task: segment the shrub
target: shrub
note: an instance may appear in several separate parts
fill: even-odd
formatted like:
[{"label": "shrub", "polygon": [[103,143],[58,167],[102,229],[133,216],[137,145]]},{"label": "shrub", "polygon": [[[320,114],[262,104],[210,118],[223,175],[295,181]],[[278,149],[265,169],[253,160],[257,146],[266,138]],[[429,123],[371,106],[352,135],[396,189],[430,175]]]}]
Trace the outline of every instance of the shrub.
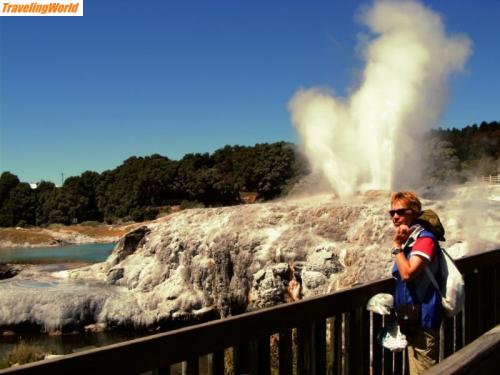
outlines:
[{"label": "shrub", "polygon": [[27,221],[25,220],[20,220],[17,224],[16,226],[19,227],[23,228],[27,228],[29,225]]},{"label": "shrub", "polygon": [[141,222],[147,220],[153,220],[157,217],[159,210],[155,208],[148,207],[146,208],[137,208],[131,211],[131,215],[132,219],[136,222]]},{"label": "shrub", "polygon": [[11,351],[7,355],[6,359],[6,363],[9,367],[15,364],[23,364],[37,361],[41,360],[45,357],[45,353],[38,346],[22,341],[11,349]]},{"label": "shrub", "polygon": [[180,205],[180,207],[183,211],[183,209],[198,208],[203,208],[205,207],[203,203],[197,201],[193,201],[183,200]]}]

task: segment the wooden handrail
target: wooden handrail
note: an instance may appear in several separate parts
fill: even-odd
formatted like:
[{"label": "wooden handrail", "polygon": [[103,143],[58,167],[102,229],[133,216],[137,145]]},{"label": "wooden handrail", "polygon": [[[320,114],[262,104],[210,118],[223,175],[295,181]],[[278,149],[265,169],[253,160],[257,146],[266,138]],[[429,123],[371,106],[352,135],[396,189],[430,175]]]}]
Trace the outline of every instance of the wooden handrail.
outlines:
[{"label": "wooden handrail", "polygon": [[[229,347],[272,335],[293,328],[306,326],[330,317],[360,309],[364,309],[369,298],[378,293],[390,293],[393,288],[393,278],[387,278],[382,280],[356,286],[323,296],[319,296],[205,323],[85,351],[54,359],[42,361],[0,371],[0,374],[59,374],[138,373],[153,369],[163,368],[171,364],[209,353],[214,353]],[[464,274],[473,273],[478,269],[494,267],[500,265],[500,249],[460,258],[456,262],[458,267]]]},{"label": "wooden handrail", "polygon": [[465,347],[448,357],[443,361],[426,372],[426,375],[459,374],[496,374],[500,373],[500,325],[498,325],[481,336]]},{"label": "wooden handrail", "polygon": [[[371,296],[378,293],[390,292],[393,281],[388,278],[379,281],[350,288],[325,296],[321,296],[285,304],[222,319],[128,341],[69,355],[63,357],[45,361],[44,372],[52,374],[66,374],[70,364],[75,370],[73,374],[86,374],[105,369],[119,373],[136,373],[153,368],[158,368],[184,360],[189,356],[196,356],[217,351],[253,339],[276,333],[286,328],[295,327],[340,313],[352,310],[366,303]],[[39,362],[12,369],[12,373],[35,374],[43,373],[36,368],[43,362]],[[133,360],[140,357],[140,361]]]}]

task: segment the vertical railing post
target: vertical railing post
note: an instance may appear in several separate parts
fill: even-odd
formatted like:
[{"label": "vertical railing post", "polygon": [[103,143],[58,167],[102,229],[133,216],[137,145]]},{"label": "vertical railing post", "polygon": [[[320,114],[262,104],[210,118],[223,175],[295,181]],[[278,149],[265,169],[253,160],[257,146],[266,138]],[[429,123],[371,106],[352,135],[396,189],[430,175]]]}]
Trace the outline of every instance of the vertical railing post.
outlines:
[{"label": "vertical railing post", "polygon": [[211,355],[209,366],[211,369],[211,375],[224,375],[224,350],[219,351],[215,352]]},{"label": "vertical railing post", "polygon": [[382,328],[382,316],[373,312],[371,315],[372,327],[371,331],[372,335],[371,342],[372,340],[372,352],[371,350],[372,356],[371,360],[372,374],[375,375],[382,375],[382,347],[378,342],[377,337]]},{"label": "vertical railing post", "polygon": [[480,287],[478,270],[474,270],[472,273],[465,275],[466,302],[465,307],[465,344],[467,345],[478,337],[479,337],[480,327]]},{"label": "vertical railing post", "polygon": [[454,352],[455,352],[461,349],[464,345],[464,314],[465,313],[461,312],[456,315],[454,319],[455,323],[455,343]]},{"label": "vertical railing post", "polygon": [[297,370],[298,374],[326,374],[326,324],[324,320],[313,323],[311,323],[297,329],[298,345],[298,353]]},{"label": "vertical railing post", "polygon": [[[394,359],[393,352],[385,348],[383,350],[383,371],[384,375],[389,375],[393,374],[393,365]],[[388,316],[384,316],[384,325],[388,325],[390,321],[391,317],[390,319]]]},{"label": "vertical railing post", "polygon": [[314,327],[313,344],[313,355],[314,369],[316,374],[326,374],[326,321],[323,319],[315,322],[313,326]]},{"label": "vertical railing post", "polygon": [[310,348],[312,331],[310,326],[297,327],[297,374],[300,375],[311,374],[311,367]]},{"label": "vertical railing post", "polygon": [[495,275],[494,290],[495,288],[494,297],[495,320],[495,324],[500,324],[500,264],[498,264],[495,268]]},{"label": "vertical railing post", "polygon": [[455,344],[454,341],[454,318],[444,317],[442,325],[443,326],[442,345],[443,350],[442,354],[442,358],[446,358],[453,353]]},{"label": "vertical railing post", "polygon": [[271,372],[270,346],[270,339],[269,335],[259,339],[255,341],[256,349],[256,357],[258,358],[253,359],[251,365],[253,365],[252,373],[259,375],[269,375]]},{"label": "vertical railing post", "polygon": [[199,373],[199,360],[196,356],[196,358],[191,358],[185,362],[182,363],[182,375],[198,375]]},{"label": "vertical railing post", "polygon": [[170,366],[168,366],[155,370],[153,370],[152,373],[154,375],[170,375]]},{"label": "vertical railing post", "polygon": [[495,326],[494,296],[495,288],[495,268],[486,266],[482,267],[479,275],[480,283],[480,305],[485,308],[480,312],[481,316],[480,320],[479,333],[481,335]]},{"label": "vertical railing post", "polygon": [[394,352],[394,367],[393,374],[398,375],[402,375],[403,373],[403,367],[404,355],[404,351]]},{"label": "vertical railing post", "polygon": [[292,341],[292,337],[291,330],[287,330],[279,333],[279,375],[292,375],[293,371],[293,362]]},{"label": "vertical railing post", "polygon": [[369,372],[369,315],[364,306],[352,311],[348,314],[347,351],[348,373],[351,374],[365,374]]},{"label": "vertical railing post", "polygon": [[249,353],[250,349],[248,341],[247,343],[243,343],[238,345],[234,347],[233,354],[233,368],[235,374],[250,374],[250,366]]},{"label": "vertical railing post", "polygon": [[338,314],[332,318],[332,330],[331,335],[333,355],[333,364],[332,362],[333,370],[333,375],[342,375],[343,368],[342,359],[342,346],[343,342],[342,321],[342,314]]}]

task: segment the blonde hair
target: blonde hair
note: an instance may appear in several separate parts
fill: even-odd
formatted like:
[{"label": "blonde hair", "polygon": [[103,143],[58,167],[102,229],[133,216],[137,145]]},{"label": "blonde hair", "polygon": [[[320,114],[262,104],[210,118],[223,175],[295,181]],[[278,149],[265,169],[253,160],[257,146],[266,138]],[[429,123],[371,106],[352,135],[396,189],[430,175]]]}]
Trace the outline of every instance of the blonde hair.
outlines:
[{"label": "blonde hair", "polygon": [[403,191],[401,192],[393,192],[391,196],[391,206],[396,202],[402,201],[407,203],[410,209],[411,209],[417,214],[421,212],[422,205],[419,199],[415,193],[410,191]]}]

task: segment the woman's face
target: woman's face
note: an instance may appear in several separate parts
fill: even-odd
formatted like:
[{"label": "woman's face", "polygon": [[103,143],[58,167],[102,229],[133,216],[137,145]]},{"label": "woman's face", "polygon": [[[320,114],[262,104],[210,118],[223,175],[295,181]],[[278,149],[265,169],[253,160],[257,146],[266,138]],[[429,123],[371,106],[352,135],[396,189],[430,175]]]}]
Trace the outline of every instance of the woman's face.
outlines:
[{"label": "woman's face", "polygon": [[415,222],[417,218],[417,214],[411,209],[409,203],[404,200],[394,201],[391,207],[390,213],[392,217],[393,226],[398,227],[404,225],[411,227]]}]

